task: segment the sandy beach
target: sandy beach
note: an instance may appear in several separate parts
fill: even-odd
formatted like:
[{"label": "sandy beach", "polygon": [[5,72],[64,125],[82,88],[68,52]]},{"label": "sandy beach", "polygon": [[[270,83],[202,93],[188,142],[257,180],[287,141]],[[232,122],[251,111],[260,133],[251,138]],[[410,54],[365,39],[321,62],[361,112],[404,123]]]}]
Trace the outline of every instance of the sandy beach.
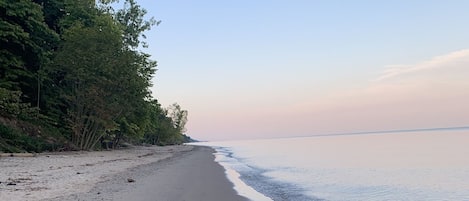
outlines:
[{"label": "sandy beach", "polygon": [[206,147],[180,146],[172,146],[168,147],[135,147],[124,150],[93,152],[75,152],[40,154],[34,157],[0,157],[0,200],[140,200],[163,200],[167,201],[192,200],[196,201],[235,200],[248,200],[236,194],[233,188],[233,184],[225,177],[224,168],[214,161],[213,149]]}]

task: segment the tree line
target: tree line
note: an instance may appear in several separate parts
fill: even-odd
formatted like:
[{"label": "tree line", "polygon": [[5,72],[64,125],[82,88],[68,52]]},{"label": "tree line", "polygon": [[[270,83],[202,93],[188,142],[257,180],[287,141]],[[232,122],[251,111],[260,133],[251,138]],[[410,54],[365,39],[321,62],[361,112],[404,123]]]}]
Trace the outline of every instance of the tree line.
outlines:
[{"label": "tree line", "polygon": [[175,103],[165,110],[150,94],[151,79],[156,70],[157,63],[151,59],[149,54],[143,51],[148,45],[144,40],[146,31],[161,22],[145,18],[147,11],[133,0],[125,0],[121,9],[115,9],[112,5],[118,0],[0,0],[0,151],[9,152],[19,151],[72,150],[88,150],[105,148],[115,148],[124,142],[158,144],[158,145],[179,144],[191,139],[183,134],[188,112]]}]

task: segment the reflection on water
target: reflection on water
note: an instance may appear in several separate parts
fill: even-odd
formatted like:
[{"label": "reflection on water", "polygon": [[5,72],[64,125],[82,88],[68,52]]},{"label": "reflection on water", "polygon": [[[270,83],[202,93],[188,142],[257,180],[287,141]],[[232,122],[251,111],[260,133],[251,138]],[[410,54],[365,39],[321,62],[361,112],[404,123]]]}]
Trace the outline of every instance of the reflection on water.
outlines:
[{"label": "reflection on water", "polygon": [[[280,185],[290,185],[302,190],[300,192],[313,198],[320,198],[328,200],[469,200],[469,130],[449,131],[409,132],[386,134],[349,135],[281,139],[204,143],[218,148],[225,157],[231,159],[229,163],[233,169],[239,172],[247,184],[258,186],[264,186],[276,183]],[[269,196],[274,193],[265,188],[258,190]],[[252,179],[257,172],[264,179]],[[283,192],[288,195],[295,192]],[[282,188],[286,191],[290,188]]]}]

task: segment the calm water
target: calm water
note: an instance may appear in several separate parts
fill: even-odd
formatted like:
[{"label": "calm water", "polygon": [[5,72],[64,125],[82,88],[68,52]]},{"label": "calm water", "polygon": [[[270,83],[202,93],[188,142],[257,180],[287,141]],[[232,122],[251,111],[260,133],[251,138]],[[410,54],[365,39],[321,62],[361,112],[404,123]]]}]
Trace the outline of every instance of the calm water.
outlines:
[{"label": "calm water", "polygon": [[448,130],[417,132],[385,133],[377,134],[328,136],[299,138],[243,141],[219,142],[202,143],[217,148],[216,160],[227,168],[227,174],[235,184],[235,189],[241,194],[249,197],[253,200],[304,200],[352,201],[357,200],[423,200],[428,201],[435,200],[469,200],[469,130]]}]

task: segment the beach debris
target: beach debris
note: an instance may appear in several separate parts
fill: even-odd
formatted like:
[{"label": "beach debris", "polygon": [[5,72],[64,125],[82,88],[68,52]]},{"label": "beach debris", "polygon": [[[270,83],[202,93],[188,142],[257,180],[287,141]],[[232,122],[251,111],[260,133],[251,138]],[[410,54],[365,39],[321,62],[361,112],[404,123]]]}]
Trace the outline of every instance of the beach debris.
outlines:
[{"label": "beach debris", "polygon": [[37,155],[34,153],[0,153],[0,157],[34,157]]},{"label": "beach debris", "polygon": [[129,178],[126,180],[130,183],[136,182],[135,181],[135,180],[131,178]]},{"label": "beach debris", "polygon": [[138,158],[150,156],[154,155],[154,153],[148,153],[146,154],[137,156]]},{"label": "beach debris", "polygon": [[25,181],[31,181],[32,179],[33,178],[26,177],[24,178],[15,178],[17,179],[8,178],[8,181],[6,183],[7,186],[11,186],[16,185],[22,183],[29,183]]}]

